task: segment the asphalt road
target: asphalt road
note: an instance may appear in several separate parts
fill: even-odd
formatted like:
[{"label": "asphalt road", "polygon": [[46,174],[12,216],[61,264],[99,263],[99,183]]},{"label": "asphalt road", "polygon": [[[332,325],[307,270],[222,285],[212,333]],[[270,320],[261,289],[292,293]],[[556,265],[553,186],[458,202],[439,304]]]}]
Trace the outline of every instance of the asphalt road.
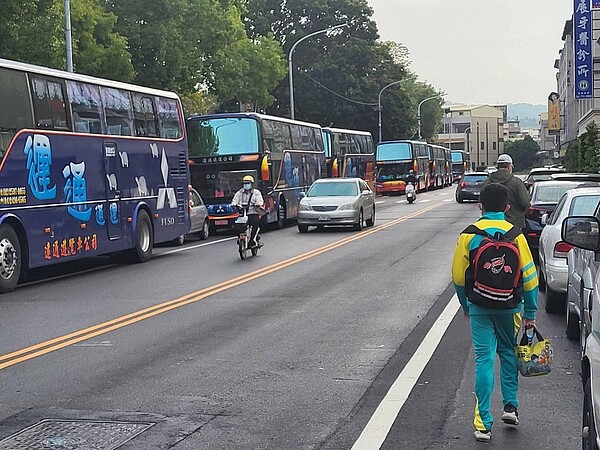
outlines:
[{"label": "asphalt road", "polygon": [[[213,236],[208,242],[191,241],[181,248],[157,248],[155,258],[143,265],[113,265],[102,259],[34,275],[33,281],[0,298],[0,449],[13,448],[1,440],[45,419],[62,427],[48,448],[104,448],[129,438],[123,449],[350,449],[451,298],[450,263],[457,236],[479,214],[474,204],[455,204],[452,188],[420,195],[416,204],[408,206],[401,197],[378,198],[377,225],[360,233],[341,229],[299,234],[294,226],[262,234],[265,246],[258,257],[240,261],[232,238],[226,235]],[[472,434],[473,357],[467,324],[459,314],[452,322],[382,442],[381,448],[469,448],[475,446]],[[581,400],[577,348],[564,338],[564,319],[541,313],[538,320],[543,333],[554,338],[556,368],[550,376],[522,382],[519,430],[494,427],[492,448],[576,448],[579,444]]]}]

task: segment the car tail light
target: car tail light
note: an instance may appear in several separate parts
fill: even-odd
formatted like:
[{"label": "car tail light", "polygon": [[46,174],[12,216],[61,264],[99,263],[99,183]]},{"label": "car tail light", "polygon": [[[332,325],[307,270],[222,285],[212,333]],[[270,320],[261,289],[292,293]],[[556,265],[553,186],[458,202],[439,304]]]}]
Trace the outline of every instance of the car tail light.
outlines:
[{"label": "car tail light", "polygon": [[527,210],[525,214],[526,216],[537,219],[537,218],[541,218],[541,216],[545,213],[549,212],[550,211],[546,208],[540,207],[530,206]]},{"label": "car tail light", "polygon": [[463,181],[463,182],[460,183],[460,188],[463,189],[467,187],[468,185],[468,183],[467,183]]},{"label": "car tail light", "polygon": [[574,247],[566,242],[560,241],[555,244],[554,249],[553,256],[556,258],[567,258],[567,255],[570,250]]}]

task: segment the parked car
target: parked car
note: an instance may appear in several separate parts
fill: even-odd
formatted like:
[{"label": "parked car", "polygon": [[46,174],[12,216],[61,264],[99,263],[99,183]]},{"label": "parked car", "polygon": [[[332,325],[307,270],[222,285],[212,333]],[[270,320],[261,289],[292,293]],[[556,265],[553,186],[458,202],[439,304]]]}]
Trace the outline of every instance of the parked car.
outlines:
[{"label": "parked car", "polygon": [[208,239],[210,226],[209,228],[208,210],[198,192],[194,189],[190,187],[190,214],[191,226],[189,232],[184,236],[180,236],[174,243],[178,245],[183,245],[186,236],[194,235],[196,235],[202,240]]},{"label": "parked car", "polygon": [[369,227],[374,225],[375,219],[375,197],[368,184],[361,179],[355,178],[328,178],[315,181],[301,200],[297,218],[298,228],[301,233],[307,232],[310,226],[321,227],[327,225],[352,225],[355,230],[361,230],[364,224]]},{"label": "parked car", "polygon": [[486,168],[485,171],[486,172],[489,174],[493,173],[498,171],[497,167],[493,166],[490,166]]},{"label": "parked car", "polygon": [[543,167],[545,168],[535,168],[531,169],[528,175],[525,180],[525,184],[529,190],[535,182],[542,181],[547,181],[551,179],[553,174],[563,173],[565,169]]},{"label": "parked car", "polygon": [[600,411],[596,411],[596,405],[600,405],[600,329],[597,325],[600,321],[600,216],[597,210],[594,216],[576,216],[566,218],[563,224],[562,240],[578,248],[591,252],[594,256],[590,261],[591,293],[588,300],[581,305],[582,309],[581,314],[586,317],[590,324],[587,335],[582,338],[581,371],[584,395],[583,406],[582,439],[583,437],[582,448],[589,449],[598,449],[598,431],[600,427]]},{"label": "parked car", "polygon": [[472,200],[479,201],[479,194],[483,183],[489,178],[489,172],[473,172],[464,174],[458,184],[455,194],[456,201],[460,203],[464,202],[466,200]]},{"label": "parked car", "polygon": [[539,238],[543,228],[541,221],[542,215],[552,213],[562,195],[570,189],[580,186],[582,183],[575,181],[557,181],[552,180],[548,181],[542,181],[534,183],[531,190],[531,205],[525,213],[525,227],[523,230],[535,260],[538,260]]},{"label": "parked car", "polygon": [[[561,197],[555,209],[550,215],[544,214],[541,219],[542,225],[545,225],[541,233],[539,243],[539,270],[540,290],[546,290],[545,310],[550,313],[557,313],[564,312],[567,306],[566,299],[568,280],[567,256],[573,246],[561,240],[562,222],[569,216],[588,216],[594,214],[600,200],[600,188],[576,188],[568,191]],[[579,336],[579,317],[578,312],[573,306],[567,313],[567,335],[573,339]]]}]

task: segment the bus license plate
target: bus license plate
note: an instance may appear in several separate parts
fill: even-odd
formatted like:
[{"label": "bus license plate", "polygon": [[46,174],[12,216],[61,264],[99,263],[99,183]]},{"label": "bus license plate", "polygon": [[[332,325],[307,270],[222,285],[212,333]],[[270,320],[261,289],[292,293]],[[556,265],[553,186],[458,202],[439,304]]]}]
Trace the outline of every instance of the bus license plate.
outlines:
[{"label": "bus license plate", "polygon": [[215,220],[215,225],[217,226],[228,225],[228,220]]},{"label": "bus license plate", "polygon": [[330,217],[328,216],[322,216],[324,215],[318,217],[319,222],[320,221],[329,221],[330,219]]}]

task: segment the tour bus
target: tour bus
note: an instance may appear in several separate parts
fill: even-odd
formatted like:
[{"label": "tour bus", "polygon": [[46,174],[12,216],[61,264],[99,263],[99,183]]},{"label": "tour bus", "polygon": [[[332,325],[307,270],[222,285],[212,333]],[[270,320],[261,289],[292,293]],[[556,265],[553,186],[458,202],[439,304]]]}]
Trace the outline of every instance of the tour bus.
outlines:
[{"label": "tour bus", "polygon": [[468,152],[461,150],[452,150],[451,154],[452,158],[452,168],[453,182],[457,182],[462,176],[465,172],[470,170],[470,155]]},{"label": "tour bus", "polygon": [[179,98],[173,93],[0,59],[0,233],[0,292],[10,291],[27,269],[95,255],[123,253],[127,260],[143,262],[150,258],[154,244],[175,240],[189,230],[189,180],[187,143],[184,131],[182,110]]},{"label": "tour bus", "polygon": [[446,148],[444,147],[433,144],[428,144],[429,163],[428,166],[429,173],[428,184],[429,189],[433,189],[442,188],[447,185],[447,175],[446,152]]},{"label": "tour bus", "polygon": [[453,182],[452,165],[452,157],[451,150],[448,148],[444,147],[445,157],[445,184],[446,186],[450,186]]},{"label": "tour bus", "polygon": [[265,201],[267,213],[262,220],[282,228],[285,221],[296,217],[302,192],[306,191],[316,179],[320,178],[322,168],[325,163],[322,130],[319,125],[254,113],[222,113],[218,114],[193,116],[187,119],[187,127],[190,157],[189,161],[192,185],[201,195],[207,205],[211,229],[230,228],[238,215],[230,204],[235,192],[241,188],[243,175],[252,175],[256,181],[255,185],[261,192]]},{"label": "tour bus", "polygon": [[378,193],[386,194],[397,193],[405,194],[406,178],[412,169],[418,181],[415,187],[419,191],[427,190],[428,184],[429,162],[429,152],[426,142],[418,141],[388,141],[377,144],[376,154],[376,163],[377,167],[376,188]]},{"label": "tour bus", "polygon": [[366,181],[374,191],[375,185],[375,153],[373,140],[371,132],[331,128],[323,128],[323,137],[325,145],[325,153],[327,177],[359,177]]}]

